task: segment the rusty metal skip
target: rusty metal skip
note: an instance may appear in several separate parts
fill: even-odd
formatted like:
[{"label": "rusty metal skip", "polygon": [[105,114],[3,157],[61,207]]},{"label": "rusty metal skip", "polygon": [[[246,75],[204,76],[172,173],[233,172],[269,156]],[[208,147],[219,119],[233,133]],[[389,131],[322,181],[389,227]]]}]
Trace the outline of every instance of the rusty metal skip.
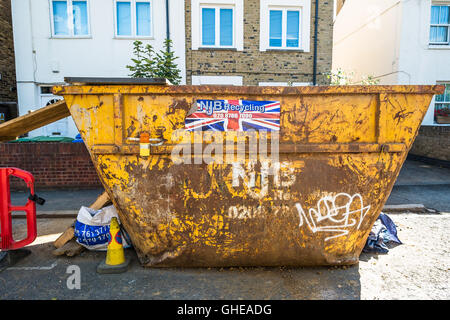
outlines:
[{"label": "rusty metal skip", "polygon": [[[87,147],[103,184],[119,213],[120,219],[129,233],[142,265],[149,266],[272,266],[345,265],[356,264],[367,237],[391,190],[434,94],[444,91],[442,86],[358,86],[292,87],[199,86],[180,86],[145,84],[106,84],[99,82],[53,87],[54,94],[63,96]],[[246,159],[242,162],[196,162],[176,164],[170,156],[179,141],[172,138],[175,131],[185,129],[185,119],[201,99],[216,100],[278,101],[280,106],[279,131],[271,131],[269,141],[276,132],[279,137],[279,159],[274,162],[258,160],[256,164]],[[140,153],[140,135],[145,132],[150,133],[149,153]],[[224,142],[237,139],[232,132],[215,132]],[[274,170],[271,176],[267,174],[268,165]],[[195,142],[193,133],[187,143]]]}]

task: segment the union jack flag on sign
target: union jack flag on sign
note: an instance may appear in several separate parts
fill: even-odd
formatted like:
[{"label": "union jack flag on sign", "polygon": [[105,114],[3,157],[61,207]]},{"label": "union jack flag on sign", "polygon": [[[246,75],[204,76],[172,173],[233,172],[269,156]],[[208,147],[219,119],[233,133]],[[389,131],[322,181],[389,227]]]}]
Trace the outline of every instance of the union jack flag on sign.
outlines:
[{"label": "union jack flag on sign", "polygon": [[257,130],[276,131],[280,130],[280,101],[259,101],[237,100],[197,100],[197,111],[189,116],[185,119],[185,129],[188,131],[200,130],[201,131],[240,131]]}]

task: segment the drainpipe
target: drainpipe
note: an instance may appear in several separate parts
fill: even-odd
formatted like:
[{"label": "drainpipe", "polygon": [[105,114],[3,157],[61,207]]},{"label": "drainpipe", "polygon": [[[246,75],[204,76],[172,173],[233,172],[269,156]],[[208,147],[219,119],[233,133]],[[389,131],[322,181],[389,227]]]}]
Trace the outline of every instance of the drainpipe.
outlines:
[{"label": "drainpipe", "polygon": [[[166,39],[170,39],[170,29],[169,12],[169,0],[166,0]],[[168,51],[170,51],[170,48],[167,48]]]},{"label": "drainpipe", "polygon": [[32,49],[33,69],[33,84],[36,85],[36,78],[37,66],[36,53],[34,40],[33,27],[33,18],[32,1],[30,0],[28,2],[29,13],[30,19],[30,27],[31,45]]},{"label": "drainpipe", "polygon": [[313,66],[313,84],[314,86],[317,85],[317,45],[318,41],[317,37],[318,31],[318,9],[319,3],[318,5],[319,0],[316,0],[315,3],[315,18],[314,43],[314,47]]}]

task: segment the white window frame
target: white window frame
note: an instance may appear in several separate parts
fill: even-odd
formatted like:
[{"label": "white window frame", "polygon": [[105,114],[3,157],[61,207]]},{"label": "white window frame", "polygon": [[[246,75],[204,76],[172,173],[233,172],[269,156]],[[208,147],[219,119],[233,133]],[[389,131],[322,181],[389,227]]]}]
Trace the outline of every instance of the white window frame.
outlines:
[{"label": "white window frame", "polygon": [[[237,51],[243,51],[244,46],[243,35],[243,0],[191,0],[191,40],[192,50],[198,50],[203,48],[216,49],[234,49]],[[220,46],[220,22],[216,19],[216,45],[213,46],[209,45],[202,46],[202,13],[201,9],[206,7],[215,8],[216,10],[216,18],[218,14],[217,8],[233,8],[233,46]],[[219,31],[219,37],[217,34]]]},{"label": "white window frame", "polygon": [[[450,101],[436,101],[436,94],[433,98],[434,102],[433,107],[433,120],[434,124],[439,125],[445,125],[447,124],[442,124],[435,122],[434,115],[434,113],[436,109],[436,104],[440,104],[445,105],[449,107],[450,107]],[[450,81],[440,81],[436,83],[439,85],[450,85]],[[444,93],[445,95],[445,90]]]},{"label": "white window frame", "polygon": [[[301,7],[286,7],[272,6],[268,6],[269,24],[269,45],[268,49],[283,50],[301,50],[302,22],[303,17],[301,12],[303,11]],[[294,11],[299,12],[299,47],[286,47],[287,35],[287,11]],[[278,46],[270,46],[270,11],[282,11],[282,45],[277,47]]]},{"label": "white window frame", "polygon": [[[277,50],[310,52],[310,36],[311,4],[311,0],[260,0],[260,51]],[[300,10],[299,24],[300,22],[299,31],[299,47],[286,47],[287,17],[286,11],[290,10]],[[269,42],[270,30],[270,10],[283,10],[282,23],[282,47],[271,47]]]},{"label": "white window frame", "polygon": [[72,2],[77,0],[58,0],[67,2],[67,16],[69,23],[69,35],[55,35],[54,23],[53,6],[53,1],[59,1],[57,0],[49,0],[50,17],[51,33],[51,38],[74,38],[78,39],[87,38],[91,38],[90,12],[90,0],[82,0],[87,2],[87,21],[88,35],[74,35],[73,12],[73,6]]},{"label": "white window frame", "polygon": [[[235,11],[235,7],[231,5],[213,5],[210,4],[206,5],[200,5],[200,48],[235,48],[235,26],[234,22],[236,18]],[[203,21],[203,8],[215,9],[215,45],[203,45],[202,41],[203,39],[203,35],[202,33],[203,29],[202,25]],[[232,45],[226,46],[220,44],[220,9],[232,9],[233,11],[232,17],[233,21],[232,32]]]},{"label": "white window frame", "polygon": [[[114,16],[114,34],[115,38],[120,39],[154,39],[154,5],[153,0],[114,0],[114,6],[113,10]],[[131,8],[131,35],[118,35],[117,30],[118,32],[117,13],[117,2],[130,2]],[[136,3],[141,2],[150,3],[150,36],[145,36],[137,35]]]},{"label": "white window frame", "polygon": [[[261,86],[289,86],[289,83],[287,82],[259,82],[258,85]],[[312,83],[308,82],[293,82],[292,81],[291,86],[295,87],[304,86],[312,86]]]},{"label": "white window frame", "polygon": [[[63,137],[68,135],[69,128],[68,123],[68,117],[64,118],[49,124],[41,128],[42,135],[54,137]],[[65,98],[62,96],[55,95],[51,92],[49,93],[42,93],[42,88],[45,87],[49,88],[59,84],[55,83],[51,85],[45,84],[37,85],[38,89],[38,97],[39,101],[38,105],[42,108],[46,106],[41,103],[44,98],[52,98],[56,100],[62,100]],[[55,128],[55,125],[59,125],[64,129],[56,135],[51,132],[50,129]]]},{"label": "white window frame", "polygon": [[243,77],[241,76],[203,76],[195,75],[197,76],[192,76],[192,85],[229,85],[242,86],[243,82]]},{"label": "white window frame", "polygon": [[[446,47],[450,46],[450,21],[446,24],[432,24],[431,21],[431,8],[434,6],[448,6],[450,11],[450,3],[446,2],[432,2],[430,8],[430,12],[429,29],[429,33],[428,42],[430,46],[441,46]],[[430,39],[431,31],[431,27],[439,27],[439,26],[443,27],[447,27],[447,42],[431,42]]]}]

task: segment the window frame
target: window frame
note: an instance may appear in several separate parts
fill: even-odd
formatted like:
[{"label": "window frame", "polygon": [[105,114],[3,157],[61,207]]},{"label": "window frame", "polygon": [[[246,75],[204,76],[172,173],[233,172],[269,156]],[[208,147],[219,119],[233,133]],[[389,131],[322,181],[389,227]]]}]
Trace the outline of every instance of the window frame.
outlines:
[{"label": "window frame", "polygon": [[[200,43],[199,48],[229,48],[231,49],[236,48],[236,35],[235,29],[236,9],[234,5],[228,4],[202,4],[199,6],[200,24],[199,22],[200,31],[199,29],[200,39]],[[202,26],[203,22],[203,8],[215,9],[215,45],[203,45],[203,30]],[[220,45],[220,9],[232,9],[232,17],[233,21],[232,28],[232,45],[227,46],[223,45]]]},{"label": "window frame", "polygon": [[[291,7],[271,5],[267,9],[267,16],[269,17],[268,22],[268,45],[267,49],[270,50],[302,50],[302,36],[303,8],[301,7]],[[299,12],[299,30],[298,47],[287,47],[287,11],[292,11]],[[281,33],[282,39],[281,37],[282,46],[270,46],[270,11],[282,11],[282,18]]]},{"label": "window frame", "polygon": [[278,81],[273,82],[263,81],[258,83],[258,86],[290,86],[295,87],[308,86],[312,86],[312,83],[310,82],[291,82],[291,85],[289,85],[289,82],[276,82]]},{"label": "window frame", "polygon": [[[244,50],[244,0],[185,0],[191,2],[191,11],[190,15],[191,25],[190,31],[191,41],[191,50],[195,51],[200,50],[219,50],[242,51]],[[204,5],[219,6],[224,6],[229,5],[233,7],[233,47],[217,47],[203,46],[201,36],[201,13],[200,6],[206,6]]]},{"label": "window frame", "polygon": [[[84,39],[92,37],[91,33],[90,12],[90,0],[49,0],[50,17],[51,33],[51,38],[62,39],[66,38],[67,39]],[[70,22],[69,29],[69,35],[56,35],[55,32],[54,19],[54,15],[53,2],[67,2],[67,18]],[[86,1],[87,21],[87,27],[88,33],[84,35],[74,35],[73,11],[73,1]]]},{"label": "window frame", "polygon": [[[428,44],[431,46],[437,46],[450,47],[450,3],[431,3],[430,9],[429,30]],[[440,7],[444,6],[449,7],[449,19],[447,24],[432,24],[431,21],[431,15],[432,7],[436,7]],[[447,27],[447,41],[445,42],[431,42],[431,27]]]},{"label": "window frame", "polygon": [[[153,20],[154,5],[153,0],[114,0],[113,6],[114,24],[114,37],[117,39],[154,39],[154,18]],[[129,2],[131,7],[131,35],[119,35],[118,32],[117,9],[117,2]],[[137,35],[137,25],[136,4],[137,2],[150,3],[150,35],[148,36]]]},{"label": "window frame", "polygon": [[[260,17],[259,52],[287,51],[292,51],[308,53],[311,49],[312,31],[314,27],[311,23],[312,0],[259,0],[260,4]],[[283,8],[295,10],[300,9],[299,26],[299,47],[271,47],[269,42],[270,36],[270,10],[284,9]]]},{"label": "window frame", "polygon": [[191,82],[192,85],[227,85],[242,86],[243,84],[243,76],[238,75],[234,76],[214,76],[196,75],[192,75]]},{"label": "window frame", "polygon": [[[444,85],[446,88],[444,92],[443,94],[444,96],[444,101],[437,101],[436,99],[438,95],[435,95],[433,99],[434,100],[433,111],[433,120],[434,124],[441,125],[443,124],[436,122],[436,119],[434,115],[436,112],[436,105],[439,104],[444,105],[450,107],[450,98],[447,102],[445,99],[445,95],[446,91],[449,90],[450,92],[450,81],[441,81],[436,84],[440,85]],[[449,89],[448,89],[447,89],[448,86]]]}]

